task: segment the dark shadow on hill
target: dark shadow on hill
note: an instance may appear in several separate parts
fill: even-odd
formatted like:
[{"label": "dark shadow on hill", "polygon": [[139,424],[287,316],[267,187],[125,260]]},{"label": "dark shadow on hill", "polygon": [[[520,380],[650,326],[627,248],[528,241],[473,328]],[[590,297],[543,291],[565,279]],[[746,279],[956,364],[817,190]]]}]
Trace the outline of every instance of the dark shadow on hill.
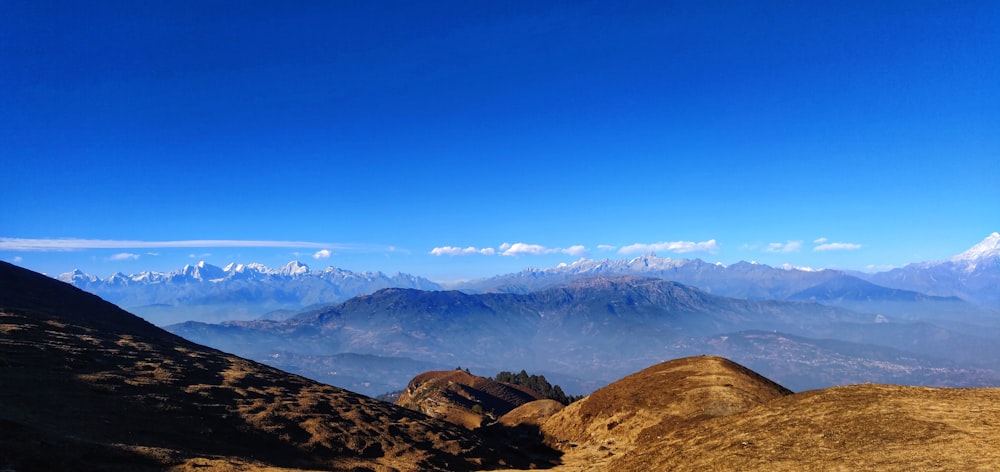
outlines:
[{"label": "dark shadow on hill", "polygon": [[521,424],[514,426],[509,426],[496,422],[479,428],[474,431],[500,452],[510,467],[521,469],[549,469],[561,464],[562,452],[555,449],[546,444],[545,437],[538,425],[530,424]]},{"label": "dark shadow on hill", "polygon": [[164,469],[162,462],[146,454],[124,450],[110,446],[86,441],[76,438],[55,436],[28,425],[0,419],[0,466],[1,470],[34,471],[75,470],[82,471],[92,470],[113,471],[159,471]]}]

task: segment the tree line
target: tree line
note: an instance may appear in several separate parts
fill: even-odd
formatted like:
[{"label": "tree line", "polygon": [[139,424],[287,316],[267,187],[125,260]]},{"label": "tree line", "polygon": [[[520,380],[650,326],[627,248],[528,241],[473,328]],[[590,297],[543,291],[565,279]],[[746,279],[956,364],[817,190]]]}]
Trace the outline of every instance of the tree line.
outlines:
[{"label": "tree line", "polygon": [[553,385],[548,382],[543,375],[530,375],[524,370],[516,374],[506,371],[498,373],[492,380],[521,386],[537,392],[545,398],[554,400],[566,405],[583,398],[583,396],[578,396],[566,395],[559,385]]}]

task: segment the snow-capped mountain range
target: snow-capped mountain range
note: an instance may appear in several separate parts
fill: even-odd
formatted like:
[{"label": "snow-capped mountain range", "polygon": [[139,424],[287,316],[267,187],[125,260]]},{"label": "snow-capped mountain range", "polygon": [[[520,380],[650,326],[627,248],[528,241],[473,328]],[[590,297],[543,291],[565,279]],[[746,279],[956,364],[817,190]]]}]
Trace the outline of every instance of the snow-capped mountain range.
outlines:
[{"label": "snow-capped mountain range", "polygon": [[914,290],[933,295],[955,296],[994,308],[1000,308],[1000,233],[994,232],[969,249],[947,260],[912,264],[885,272],[865,275],[866,280],[888,287]]},{"label": "snow-capped mountain range", "polygon": [[[594,276],[640,276],[676,281],[716,295],[753,300],[801,300],[832,304],[852,308],[885,311],[890,303],[926,303],[949,304],[949,311],[964,310],[954,297],[993,309],[1000,309],[1000,233],[994,233],[969,249],[945,261],[916,263],[886,272],[872,274],[783,266],[778,267],[743,261],[728,265],[693,259],[674,259],[650,254],[628,259],[581,260],[548,268],[536,268],[448,286],[469,293],[495,292],[524,294]],[[61,274],[58,279],[89,291],[160,324],[190,320],[219,321],[231,319],[282,318],[309,307],[337,303],[358,295],[369,294],[383,288],[411,288],[423,290],[442,290],[442,286],[425,278],[402,273],[390,276],[380,272],[353,272],[333,267],[315,271],[296,260],[273,269],[258,263],[216,266],[202,262],[169,272],[117,273],[103,279],[77,271]]]},{"label": "snow-capped mountain range", "polygon": [[59,275],[57,279],[80,287],[95,284],[111,285],[115,286],[141,284],[180,283],[198,283],[202,282],[217,283],[235,280],[254,280],[293,279],[307,277],[336,281],[367,281],[390,280],[395,281],[406,280],[418,285],[438,286],[428,280],[406,274],[398,274],[390,278],[381,272],[366,272],[356,273],[331,266],[321,271],[313,271],[306,265],[298,261],[292,261],[278,268],[271,268],[259,263],[241,264],[231,263],[221,268],[202,261],[192,265],[186,265],[182,268],[171,272],[144,272],[128,275],[119,272],[103,279],[76,270]]},{"label": "snow-capped mountain range", "polygon": [[244,264],[232,263],[220,268],[203,261],[171,272],[144,272],[129,275],[117,273],[103,279],[77,270],[59,275],[58,279],[90,292],[142,316],[153,323],[162,325],[193,319],[220,321],[231,319],[253,319],[263,316],[280,318],[311,306],[337,303],[358,295],[371,293],[382,288],[411,288],[425,290],[440,290],[441,286],[425,278],[401,273],[390,276],[380,272],[353,272],[330,266],[322,270],[311,270],[308,266],[294,260],[281,267],[271,268],[258,263]]},{"label": "snow-capped mountain range", "polygon": [[542,269],[531,268],[524,271],[458,284],[454,288],[472,292],[496,292],[527,293],[587,277],[600,276],[637,275],[671,280],[694,286],[713,294],[746,299],[813,300],[823,303],[834,301],[851,301],[840,305],[858,308],[854,302],[927,301],[942,302],[941,297],[953,297],[994,309],[1000,308],[1000,233],[995,232],[969,249],[947,260],[912,264],[885,272],[871,274],[825,269],[818,270],[788,266],[773,267],[768,265],[742,261],[735,264],[708,263],[699,259],[671,259],[650,254],[630,259],[579,260],[573,263]]},{"label": "snow-capped mountain range", "polygon": [[697,287],[707,292],[725,296],[749,299],[783,299],[793,294],[822,282],[846,275],[838,271],[804,269],[785,266],[773,267],[763,264],[742,261],[735,264],[710,263],[699,259],[675,259],[648,254],[630,259],[604,260],[581,259],[573,263],[542,269],[531,268],[520,272],[502,275],[461,284],[457,288],[468,291],[526,293],[588,277],[629,275],[650,277],[675,281]]},{"label": "snow-capped mountain range", "polygon": [[986,259],[995,259],[1000,258],[1000,232],[994,232],[981,242],[975,245],[966,251],[949,259],[952,263],[961,261],[974,262]]}]

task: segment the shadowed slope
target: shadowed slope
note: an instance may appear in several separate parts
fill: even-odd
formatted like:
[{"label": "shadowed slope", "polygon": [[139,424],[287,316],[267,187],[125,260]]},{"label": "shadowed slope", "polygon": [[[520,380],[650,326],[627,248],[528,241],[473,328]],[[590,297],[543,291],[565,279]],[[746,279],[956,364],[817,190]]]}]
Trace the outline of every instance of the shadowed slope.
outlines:
[{"label": "shadowed slope", "polygon": [[233,468],[272,466],[291,468],[346,469],[368,467],[408,470],[444,470],[484,468],[501,463],[495,452],[466,430],[399,407],[325,385],[185,341],[88,294],[47,277],[0,262],[0,468],[19,470],[157,470],[168,466]]}]

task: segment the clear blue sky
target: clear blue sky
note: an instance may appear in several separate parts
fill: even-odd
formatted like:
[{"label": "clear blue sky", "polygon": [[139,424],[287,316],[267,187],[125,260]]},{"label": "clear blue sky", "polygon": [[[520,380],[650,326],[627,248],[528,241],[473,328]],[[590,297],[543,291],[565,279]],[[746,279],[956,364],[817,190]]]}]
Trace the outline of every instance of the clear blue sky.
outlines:
[{"label": "clear blue sky", "polygon": [[[1000,228],[1000,1],[818,2],[379,2],[64,2],[0,1],[0,259],[52,274],[79,268],[96,275],[174,269],[201,259],[219,266],[231,261],[277,265],[296,258],[316,267],[409,272],[439,280],[463,279],[590,258],[620,258],[651,250],[662,256],[861,269],[948,258]],[[475,254],[453,255],[470,246]]]}]

